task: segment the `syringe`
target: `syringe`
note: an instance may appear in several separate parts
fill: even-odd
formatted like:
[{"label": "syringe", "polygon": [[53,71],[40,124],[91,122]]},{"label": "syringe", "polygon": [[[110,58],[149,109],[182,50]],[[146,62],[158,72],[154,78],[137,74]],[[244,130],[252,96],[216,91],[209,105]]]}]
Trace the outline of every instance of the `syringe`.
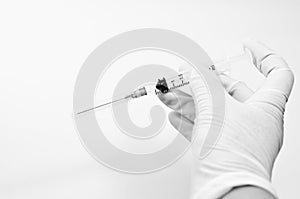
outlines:
[{"label": "syringe", "polygon": [[[77,115],[91,111],[123,100],[126,100],[138,98],[146,95],[149,93],[155,92],[156,95],[163,94],[175,89],[176,89],[189,84],[189,80],[188,82],[184,77],[184,74],[188,73],[189,71],[185,72],[183,72],[175,76],[167,78],[158,79],[158,81],[154,89],[146,89],[146,87],[145,86],[137,89],[132,92],[124,97],[93,107],[76,113]],[[209,69],[214,71],[215,70],[220,68],[222,69],[217,71],[219,74],[224,72],[227,70],[225,66],[225,70],[223,65],[226,65],[232,62],[234,62],[242,59],[249,58],[249,56],[248,52],[244,52],[246,53],[236,56],[227,58],[227,59],[216,63],[210,66],[209,65]]]}]

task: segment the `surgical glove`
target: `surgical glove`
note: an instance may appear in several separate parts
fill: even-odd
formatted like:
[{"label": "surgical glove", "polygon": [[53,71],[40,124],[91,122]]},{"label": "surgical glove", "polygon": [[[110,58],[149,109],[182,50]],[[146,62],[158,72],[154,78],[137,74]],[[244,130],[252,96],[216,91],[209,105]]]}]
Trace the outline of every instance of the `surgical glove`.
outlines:
[{"label": "surgical glove", "polygon": [[[292,89],[294,77],[292,72],[283,58],[278,55],[263,44],[255,41],[249,41],[244,43],[244,47],[251,52],[253,63],[256,67],[266,78],[260,88],[253,92],[244,82],[238,81],[223,73],[218,75],[225,89],[225,119],[213,120],[223,127],[220,134],[214,143],[205,144],[204,140],[212,123],[212,117],[218,117],[218,113],[213,113],[210,93],[203,79],[198,75],[191,78],[190,83],[191,95],[178,90],[159,96],[161,101],[174,110],[169,115],[169,121],[179,132],[189,140],[194,139],[192,150],[197,157],[193,159],[191,194],[191,199],[214,199],[222,197],[235,187],[246,185],[250,185],[257,186],[269,192],[276,197],[276,193],[271,183],[272,168],[283,142],[283,117],[286,103]],[[209,153],[202,154],[203,151],[208,149]]]}]

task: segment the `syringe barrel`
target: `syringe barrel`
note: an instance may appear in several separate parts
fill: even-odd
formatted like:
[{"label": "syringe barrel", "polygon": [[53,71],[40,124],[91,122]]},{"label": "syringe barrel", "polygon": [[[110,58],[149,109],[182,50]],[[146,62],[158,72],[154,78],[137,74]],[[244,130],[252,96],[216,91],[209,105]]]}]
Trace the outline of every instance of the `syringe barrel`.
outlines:
[{"label": "syringe barrel", "polygon": [[131,98],[137,98],[142,96],[147,95],[147,92],[145,87],[141,87],[143,88],[140,88],[136,90],[131,94]]}]

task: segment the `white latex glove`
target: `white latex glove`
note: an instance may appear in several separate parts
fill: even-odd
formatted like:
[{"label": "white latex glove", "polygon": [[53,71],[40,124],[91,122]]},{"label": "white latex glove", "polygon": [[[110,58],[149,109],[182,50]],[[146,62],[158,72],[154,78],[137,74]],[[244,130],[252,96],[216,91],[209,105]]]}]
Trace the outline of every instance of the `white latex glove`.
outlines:
[{"label": "white latex glove", "polygon": [[[199,76],[193,77],[190,81],[190,86],[193,96],[178,90],[160,96],[160,100],[175,111],[169,114],[170,123],[183,135],[191,141],[192,132],[197,132],[198,134],[192,147],[196,155],[192,176],[191,199],[215,199],[223,196],[235,187],[246,185],[250,185],[257,186],[266,190],[276,197],[276,193],[271,184],[271,178],[273,165],[276,158],[282,145],[283,137],[283,117],[285,109],[285,105],[290,94],[293,84],[293,74],[285,61],[278,55],[261,43],[253,41],[249,41],[243,46],[250,51],[253,59],[253,63],[257,68],[266,78],[261,87],[255,92],[249,89],[245,83],[235,80],[224,74],[220,75],[221,81],[226,91],[225,96],[225,117],[221,134],[215,144],[206,146],[211,149],[210,153],[203,157],[199,155],[204,145],[199,146],[208,131],[211,124],[212,112],[212,105],[210,95],[203,79]],[[223,122],[220,118],[219,123]]]}]

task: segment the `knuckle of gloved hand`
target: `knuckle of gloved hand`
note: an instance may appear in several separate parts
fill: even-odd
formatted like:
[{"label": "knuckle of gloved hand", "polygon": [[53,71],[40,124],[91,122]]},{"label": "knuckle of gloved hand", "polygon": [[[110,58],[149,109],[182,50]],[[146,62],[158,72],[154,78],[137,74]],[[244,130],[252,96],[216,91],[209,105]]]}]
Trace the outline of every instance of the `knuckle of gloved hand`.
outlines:
[{"label": "knuckle of gloved hand", "polygon": [[260,68],[263,74],[267,75],[272,71],[274,71],[278,69],[286,68],[288,69],[289,67],[287,62],[280,56],[276,54],[271,54],[273,55],[268,56],[262,60],[260,64]]},{"label": "knuckle of gloved hand", "polygon": [[295,79],[295,75],[293,71],[292,70],[288,70],[287,72],[286,70],[286,78],[287,82],[290,82],[291,84],[291,86],[293,86]]}]

